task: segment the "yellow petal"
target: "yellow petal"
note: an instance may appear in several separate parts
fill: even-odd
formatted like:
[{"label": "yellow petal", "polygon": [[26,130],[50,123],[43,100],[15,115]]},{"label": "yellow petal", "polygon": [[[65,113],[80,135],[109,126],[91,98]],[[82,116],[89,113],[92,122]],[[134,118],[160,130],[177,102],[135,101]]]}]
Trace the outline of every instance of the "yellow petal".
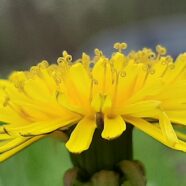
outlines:
[{"label": "yellow petal", "polygon": [[166,111],[166,113],[170,119],[172,121],[170,122],[177,123],[182,125],[186,125],[186,111],[184,110],[171,110],[169,111],[170,110]]},{"label": "yellow petal", "polygon": [[12,148],[12,149],[5,152],[1,154],[0,155],[0,162],[1,162],[7,159],[15,154],[24,148],[28,146],[34,142],[39,140],[40,139],[44,137],[45,136],[38,136],[31,138],[19,145],[14,148]]},{"label": "yellow petal", "polygon": [[101,111],[101,107],[102,105],[103,99],[100,95],[99,93],[98,95],[94,96],[93,101],[92,99],[91,105],[95,112],[100,112]]},{"label": "yellow petal", "polygon": [[159,124],[160,122],[160,127],[162,131],[163,134],[170,143],[172,143],[173,147],[178,141],[178,139],[175,132],[169,119],[166,113],[165,112],[161,112],[160,115]]},{"label": "yellow petal", "polygon": [[157,126],[150,123],[145,120],[140,118],[136,118],[128,116],[124,118],[127,122],[133,125],[137,128],[151,136],[162,143],[169,146],[164,136],[163,135],[161,130]]},{"label": "yellow petal", "polygon": [[85,110],[78,104],[75,104],[71,103],[67,96],[61,93],[59,93],[57,97],[57,100],[60,105],[72,112],[84,115],[85,114]]},{"label": "yellow petal", "polygon": [[138,65],[133,63],[133,61],[129,61],[128,64],[124,70],[124,71],[126,74],[126,76],[124,77],[119,76],[118,84],[117,87],[116,98],[116,102],[115,104],[116,106],[121,104],[121,102],[125,102],[133,93],[134,87],[136,82],[136,78],[139,71],[138,66]]},{"label": "yellow petal", "polygon": [[15,139],[2,141],[0,143],[0,153],[2,153],[6,151],[8,151],[14,148],[19,145],[28,140],[28,138],[19,137],[17,138],[13,138]]},{"label": "yellow petal", "polygon": [[91,92],[90,94],[91,88],[91,80],[88,73],[85,68],[81,63],[76,63],[70,67],[69,72],[64,79],[64,94],[70,105],[81,108],[82,111],[83,109],[85,113],[88,110],[89,113],[90,105],[90,98]]},{"label": "yellow petal", "polygon": [[165,145],[171,148],[178,150],[185,151],[186,153],[186,143],[182,142],[184,141],[179,140],[175,143],[174,144],[167,140],[165,136],[161,130],[157,125],[153,124],[150,123],[143,119],[140,118],[128,117],[123,118],[129,123],[133,125],[137,128],[151,136]]},{"label": "yellow petal", "polygon": [[108,116],[104,116],[104,128],[102,133],[102,137],[109,140],[109,139],[113,139],[119,136],[125,131],[126,127],[125,121],[124,121],[120,115],[114,117],[110,118],[112,117],[109,118]]},{"label": "yellow petal", "polygon": [[25,136],[27,137],[32,136],[45,134],[50,133],[58,129],[65,128],[70,126],[76,122],[78,122],[80,118],[81,117],[71,117],[73,118],[60,119],[62,118],[58,119],[49,121],[42,121],[33,123],[26,125],[15,127],[11,125],[7,125],[3,127],[0,128],[3,132],[3,130],[8,132],[9,135],[14,136]]},{"label": "yellow petal", "polygon": [[98,84],[94,87],[95,93],[102,93],[104,95],[108,93],[112,86],[113,74],[111,70],[111,67],[106,58],[101,57],[98,62],[94,65],[94,67],[92,71],[93,78],[97,83]]},{"label": "yellow petal", "polygon": [[102,110],[103,113],[108,113],[110,110],[112,106],[112,101],[110,97],[111,96],[107,96],[104,101],[103,103]]},{"label": "yellow petal", "polygon": [[186,152],[186,142],[180,141],[182,140],[177,141],[180,142],[175,144],[175,149],[178,150],[185,152]]},{"label": "yellow petal", "polygon": [[5,133],[1,133],[4,132],[3,130],[2,132],[0,128],[0,130],[1,131],[0,134],[0,141],[3,140],[4,141],[5,140],[9,140],[13,138],[13,136],[11,136]]},{"label": "yellow petal", "polygon": [[127,61],[127,60],[126,56],[119,52],[116,52],[112,57],[111,59],[113,63],[115,69],[119,71],[122,71]]},{"label": "yellow petal", "polygon": [[26,125],[28,122],[29,124],[29,122],[26,117],[22,117],[19,113],[14,110],[11,109],[13,108],[5,107],[4,108],[0,108],[0,121],[2,121],[6,123],[10,124],[10,123],[14,125]]},{"label": "yellow petal", "polygon": [[46,102],[46,100],[51,100],[51,95],[49,90],[47,86],[45,85],[47,84],[38,77],[36,76],[32,79],[27,80],[25,84],[24,89],[29,96],[33,99],[40,101],[42,101]]},{"label": "yellow petal", "polygon": [[178,81],[180,82],[173,83],[170,85],[166,85],[162,88],[161,92],[157,97],[158,99],[170,101],[177,99],[179,99],[183,101],[184,103],[185,101],[184,97],[185,99],[186,89],[186,81]]},{"label": "yellow petal", "polygon": [[94,132],[96,128],[96,121],[93,119],[87,118],[85,117],[78,123],[76,127],[73,131],[70,137],[70,138],[66,144],[67,149],[71,152],[74,153],[80,153],[88,149],[91,143]]},{"label": "yellow petal", "polygon": [[176,136],[177,134],[178,138],[184,141],[186,141],[186,134],[185,134],[181,132],[176,131]]},{"label": "yellow petal", "polygon": [[156,81],[152,82],[152,83],[145,86],[138,91],[136,91],[130,99],[130,102],[138,101],[149,97],[157,95],[162,91],[163,84],[158,78]]},{"label": "yellow petal", "polygon": [[178,79],[180,75],[181,76],[183,73],[184,75],[186,65],[185,61],[186,57],[185,54],[182,54],[178,56],[175,62],[175,66],[174,70],[169,69],[166,73],[164,77],[163,78],[167,81],[165,82],[170,83],[177,80],[175,79]]},{"label": "yellow petal", "polygon": [[158,109],[161,102],[160,101],[152,100],[146,100],[148,101],[143,101],[130,104],[129,104],[118,110],[118,112],[119,112],[123,115],[129,115],[137,117],[156,117],[158,113]]},{"label": "yellow petal", "polygon": [[90,91],[91,81],[87,71],[86,70],[83,65],[84,64],[79,63],[75,63],[77,64],[72,65],[70,69],[70,75],[71,79],[73,82],[75,86],[77,91],[81,96],[83,99],[87,99],[87,100],[89,99]]}]

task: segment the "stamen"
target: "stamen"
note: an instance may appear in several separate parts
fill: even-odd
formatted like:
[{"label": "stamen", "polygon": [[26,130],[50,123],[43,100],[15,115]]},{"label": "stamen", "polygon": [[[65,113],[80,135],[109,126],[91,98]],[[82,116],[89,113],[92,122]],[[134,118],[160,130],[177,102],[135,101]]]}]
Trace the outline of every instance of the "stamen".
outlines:
[{"label": "stamen", "polygon": [[145,76],[142,82],[142,85],[144,85],[147,80],[147,79],[149,76],[150,73],[151,75],[155,73],[155,69],[154,68],[153,69],[154,65],[152,61],[148,61],[147,63],[144,63],[143,70],[146,71]]},{"label": "stamen", "polygon": [[107,59],[104,59],[103,63],[104,67],[104,73],[103,86],[103,94],[105,93],[106,85],[106,80],[107,82],[106,77],[107,73],[106,75],[107,71],[107,67],[108,61]]},{"label": "stamen", "polygon": [[61,67],[62,67],[63,71],[67,71],[69,68],[70,63],[71,65],[72,60],[72,56],[67,53],[67,51],[63,51],[62,56],[63,54],[63,57],[59,57],[57,60],[58,65]]},{"label": "stamen", "polygon": [[93,91],[94,81],[92,75],[91,78],[91,82],[90,87],[90,91],[89,100],[91,104],[93,96]]},{"label": "stamen", "polygon": [[165,69],[164,70],[161,75],[162,78],[166,73],[168,69],[174,69],[173,58],[170,56],[166,56],[162,62],[161,63],[162,65],[166,65]]},{"label": "stamen", "polygon": [[48,70],[49,75],[52,75],[58,68],[59,67],[55,64],[53,64],[49,66],[47,70]]},{"label": "stamen", "polygon": [[144,48],[142,49],[144,50],[141,50],[135,53],[134,51],[132,54],[129,55],[135,60],[135,63],[142,63],[146,64],[150,62],[151,63],[155,61],[156,54],[150,49]]},{"label": "stamen", "polygon": [[40,76],[38,77],[42,78],[42,71],[46,69],[48,69],[49,65],[47,61],[45,60],[41,61],[41,62],[36,65],[38,66],[34,66],[30,68],[30,71],[26,71],[24,72],[25,76],[29,79],[33,78],[35,76]]},{"label": "stamen", "polygon": [[26,79],[25,74],[24,72],[16,72],[12,74],[11,74],[9,78],[9,80],[13,83],[15,87],[21,91],[23,91],[25,79]]},{"label": "stamen", "polygon": [[63,74],[58,70],[59,71],[56,71],[51,74],[53,77],[57,85],[61,83],[62,81]]},{"label": "stamen", "polygon": [[157,45],[156,48],[157,57],[156,58],[156,62],[159,62],[161,56],[162,56],[166,55],[167,51],[166,48],[160,45]]},{"label": "stamen", "polygon": [[100,50],[96,48],[94,51],[95,55],[94,60],[96,62],[103,56],[103,52]]},{"label": "stamen", "polygon": [[94,79],[93,78],[92,74],[90,74],[91,81],[90,88],[89,100],[91,104],[93,97],[94,85],[98,85],[98,81]]},{"label": "stamen", "polygon": [[46,69],[49,65],[47,61],[45,60],[44,60],[40,62],[37,66],[41,69]]},{"label": "stamen", "polygon": [[114,91],[113,96],[112,104],[111,113],[113,113],[113,110],[116,103],[117,97],[118,87],[119,81],[119,77],[121,74],[116,72],[116,78],[114,83],[115,83]]},{"label": "stamen", "polygon": [[123,54],[119,52],[117,52],[113,54],[109,62],[109,64],[111,68],[112,78],[112,84],[114,84],[115,83],[117,78],[115,77],[117,76],[121,77],[125,77],[126,75],[126,73],[124,69],[127,67],[129,61],[128,57]]},{"label": "stamen", "polygon": [[113,85],[116,81],[117,72],[115,68],[113,67],[111,67],[112,77],[112,83]]},{"label": "stamen", "polygon": [[148,59],[152,61],[155,59],[156,55],[156,54],[152,52],[150,53],[149,54]]},{"label": "stamen", "polygon": [[57,60],[57,64],[59,65],[64,62],[64,58],[63,57],[59,57]]},{"label": "stamen", "polygon": [[38,66],[33,66],[30,68],[30,71],[33,75],[37,75],[39,71],[39,70]]},{"label": "stamen", "polygon": [[157,54],[162,55],[166,55],[167,51],[166,48],[160,45],[158,45],[157,44],[156,49]]},{"label": "stamen", "polygon": [[66,62],[71,63],[72,61],[72,56],[67,53],[67,51],[63,51],[63,57]]},{"label": "stamen", "polygon": [[113,47],[119,51],[121,53],[123,49],[124,51],[127,47],[127,43],[123,43],[125,42],[121,43],[117,42],[118,43],[115,43]]}]

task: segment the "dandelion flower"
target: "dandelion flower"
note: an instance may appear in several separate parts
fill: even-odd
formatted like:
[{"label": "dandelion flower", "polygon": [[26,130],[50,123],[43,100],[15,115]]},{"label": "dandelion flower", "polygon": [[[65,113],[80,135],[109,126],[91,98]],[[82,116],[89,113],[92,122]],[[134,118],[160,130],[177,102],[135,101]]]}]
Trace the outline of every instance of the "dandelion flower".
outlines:
[{"label": "dandelion flower", "polygon": [[81,58],[73,62],[71,55],[64,51],[63,56],[58,59],[56,64],[49,65],[47,61],[43,61],[36,66],[31,67],[30,71],[25,71],[13,72],[8,79],[0,81],[0,119],[1,123],[0,130],[0,161],[5,160],[30,144],[44,137],[56,132],[64,133],[69,127],[74,126],[69,138],[66,143],[67,149],[73,153],[80,153],[88,149],[91,143],[96,128],[102,128],[101,136],[105,139],[110,140],[117,138],[126,130],[126,125],[132,125],[146,133],[167,146],[177,150],[186,151],[185,135],[175,130],[177,126],[186,126],[186,54],[180,54],[174,62],[171,56],[166,55],[166,49],[158,44],[155,51],[145,48],[138,51],[132,51],[125,55],[122,51],[127,47],[127,43],[117,43],[113,46],[117,51],[112,54],[111,58],[105,57],[101,50],[95,49],[95,56],[91,59],[87,54],[83,53]]}]

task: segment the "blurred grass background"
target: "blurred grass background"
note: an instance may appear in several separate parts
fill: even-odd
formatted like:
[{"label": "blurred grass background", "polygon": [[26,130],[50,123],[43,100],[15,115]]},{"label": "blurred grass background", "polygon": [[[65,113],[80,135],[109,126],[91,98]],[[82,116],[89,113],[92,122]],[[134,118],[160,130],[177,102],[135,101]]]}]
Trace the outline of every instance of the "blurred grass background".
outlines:
[{"label": "blurred grass background", "polygon": [[[161,43],[168,47],[171,55],[175,56],[180,52],[186,51],[186,1],[184,0],[117,0],[118,1],[110,0],[51,0],[40,1],[34,0],[0,0],[0,77],[4,78],[13,70],[22,70],[34,65],[42,59],[46,59],[53,63],[61,54],[61,50],[68,50],[72,55],[77,56],[84,50],[88,52],[93,50],[93,48],[100,47],[105,53],[110,54],[113,43],[119,41],[127,41],[131,48],[136,48],[148,46],[153,48],[157,43]],[[49,139],[44,139],[29,147],[4,163],[0,164],[0,186],[58,186],[62,185],[63,172],[71,166],[68,155],[62,143]],[[148,186],[182,186],[186,185],[186,154],[169,149],[139,131],[135,131],[134,138],[134,150],[135,158],[141,160],[145,165],[147,170]]]}]

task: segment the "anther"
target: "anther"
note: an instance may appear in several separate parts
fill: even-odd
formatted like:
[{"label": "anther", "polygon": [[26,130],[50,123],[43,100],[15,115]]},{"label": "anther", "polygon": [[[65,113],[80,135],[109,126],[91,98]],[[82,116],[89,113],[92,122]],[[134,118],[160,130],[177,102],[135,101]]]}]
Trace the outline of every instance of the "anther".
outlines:
[{"label": "anther", "polygon": [[98,56],[102,56],[103,54],[104,53],[100,50],[96,48],[94,51],[95,55]]},{"label": "anther", "polygon": [[162,62],[163,65],[167,65],[166,66],[161,76],[162,77],[165,75],[168,69],[172,69],[170,70],[174,69],[173,58],[170,56],[166,56],[164,60]]},{"label": "anther", "polygon": [[63,51],[62,56],[63,54],[63,57],[59,57],[57,60],[57,64],[60,65],[64,65],[65,63],[66,68],[71,61],[72,63],[72,56],[67,53],[67,51]]},{"label": "anther", "polygon": [[145,64],[144,63],[143,70],[147,72],[147,74],[154,74],[155,72],[154,67],[153,69],[153,64],[149,62]]},{"label": "anther", "polygon": [[30,68],[30,72],[35,75],[36,74],[40,71],[39,70],[38,66],[33,66]]},{"label": "anther", "polygon": [[121,43],[117,42],[118,43],[115,43],[113,47],[119,51],[120,52],[122,52],[123,49],[124,51],[127,47],[127,43],[123,43],[125,42]]},{"label": "anther", "polygon": [[36,66],[34,66],[30,68],[30,73],[33,74],[29,76],[31,77],[32,75],[32,77],[37,76],[42,77],[42,74],[41,69],[44,69],[48,67],[43,67],[47,64],[42,64],[42,62],[40,63]]},{"label": "anther", "polygon": [[151,52],[148,57],[149,60],[154,60],[156,56],[155,53]]},{"label": "anther", "polygon": [[64,60],[68,62],[68,63],[72,62],[72,56],[67,53],[67,51],[63,51],[63,54]]},{"label": "anther", "polygon": [[64,58],[63,57],[59,57],[57,60],[57,64],[62,64],[60,63],[64,62]]},{"label": "anther", "polygon": [[173,62],[173,58],[172,57],[168,55],[167,57],[166,55],[166,59],[168,63],[172,63]]},{"label": "anther", "polygon": [[160,45],[157,45],[156,48],[156,52],[160,55],[165,55],[167,52],[166,48]]},{"label": "anther", "polygon": [[94,51],[95,54],[94,61],[98,61],[103,55],[103,52],[100,50],[96,48]]},{"label": "anther", "polygon": [[42,69],[46,69],[49,65],[47,61],[45,60],[44,60],[40,62],[37,66]]}]

